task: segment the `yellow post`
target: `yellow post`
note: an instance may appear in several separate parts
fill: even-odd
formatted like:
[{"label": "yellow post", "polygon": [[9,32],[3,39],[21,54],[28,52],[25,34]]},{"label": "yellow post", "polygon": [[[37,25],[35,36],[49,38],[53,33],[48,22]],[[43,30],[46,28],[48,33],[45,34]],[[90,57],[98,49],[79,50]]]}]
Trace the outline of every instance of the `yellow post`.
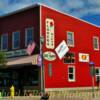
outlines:
[{"label": "yellow post", "polygon": [[15,90],[14,86],[12,85],[10,89],[10,93],[12,94],[10,94],[11,98],[14,98]]}]

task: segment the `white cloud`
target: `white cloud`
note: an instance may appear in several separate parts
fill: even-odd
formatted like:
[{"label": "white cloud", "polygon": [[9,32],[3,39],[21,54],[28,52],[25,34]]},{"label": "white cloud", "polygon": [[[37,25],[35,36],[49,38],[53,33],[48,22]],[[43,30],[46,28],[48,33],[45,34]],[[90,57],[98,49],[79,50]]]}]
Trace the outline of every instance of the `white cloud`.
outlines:
[{"label": "white cloud", "polygon": [[30,5],[37,2],[40,2],[52,7],[62,11],[66,13],[67,13],[71,14],[77,17],[82,17],[88,14],[100,14],[100,0],[12,0],[14,2],[10,2],[11,0],[0,0],[0,11],[4,12],[5,13],[11,12],[12,11],[16,11],[14,10],[19,9]]}]

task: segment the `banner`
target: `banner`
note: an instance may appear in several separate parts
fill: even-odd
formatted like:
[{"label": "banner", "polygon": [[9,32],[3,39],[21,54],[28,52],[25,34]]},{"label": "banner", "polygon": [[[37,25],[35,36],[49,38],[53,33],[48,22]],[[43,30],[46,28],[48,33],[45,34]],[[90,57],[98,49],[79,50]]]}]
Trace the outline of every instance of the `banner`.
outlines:
[{"label": "banner", "polygon": [[55,50],[60,60],[61,59],[62,59],[65,54],[69,51],[69,49],[65,41],[63,40],[57,47]]}]

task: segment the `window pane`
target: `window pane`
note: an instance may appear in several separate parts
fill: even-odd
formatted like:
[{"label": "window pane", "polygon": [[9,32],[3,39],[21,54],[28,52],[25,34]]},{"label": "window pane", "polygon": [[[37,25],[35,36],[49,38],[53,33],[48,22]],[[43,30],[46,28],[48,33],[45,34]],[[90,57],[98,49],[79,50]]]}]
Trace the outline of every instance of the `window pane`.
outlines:
[{"label": "window pane", "polygon": [[73,74],[69,74],[69,80],[73,80],[74,79]]},{"label": "window pane", "polygon": [[98,44],[99,41],[97,37],[94,37],[93,39],[93,43],[94,49],[98,49],[99,47],[99,42]]},{"label": "window pane", "polygon": [[68,39],[70,40],[74,39],[72,37],[72,33],[68,33]]},{"label": "window pane", "polygon": [[1,46],[2,50],[4,50],[8,48],[8,35],[7,34],[3,34],[1,37],[1,42],[2,40],[1,44],[2,42],[2,48]]},{"label": "window pane", "polygon": [[73,73],[73,68],[69,68],[69,73]]},{"label": "window pane", "polygon": [[96,69],[95,72],[96,75],[99,75],[99,69]]},{"label": "window pane", "polygon": [[33,41],[33,28],[29,28],[28,30],[27,28],[26,35],[26,45],[27,45],[31,42]]},{"label": "window pane", "polygon": [[18,32],[14,32],[13,35],[13,48],[19,48],[20,42],[20,33]]},{"label": "window pane", "polygon": [[72,32],[68,32],[67,35],[67,44],[70,45],[74,45],[74,40],[73,33]]}]

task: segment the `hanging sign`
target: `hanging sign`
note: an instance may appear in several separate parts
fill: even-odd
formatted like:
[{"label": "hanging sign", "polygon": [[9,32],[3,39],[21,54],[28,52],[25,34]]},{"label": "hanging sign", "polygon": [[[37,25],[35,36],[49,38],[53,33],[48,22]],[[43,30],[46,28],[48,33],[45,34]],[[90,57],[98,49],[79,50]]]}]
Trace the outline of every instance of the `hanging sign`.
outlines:
[{"label": "hanging sign", "polygon": [[62,59],[65,54],[69,51],[69,49],[65,41],[63,40],[57,47],[55,50],[60,60],[61,59]]},{"label": "hanging sign", "polygon": [[89,62],[89,54],[83,53],[79,53],[79,61],[82,62]]},{"label": "hanging sign", "polygon": [[46,53],[45,51],[43,55],[44,59],[45,59],[49,61],[52,61],[56,59],[56,57],[55,53],[51,52],[52,51],[47,51]]},{"label": "hanging sign", "polygon": [[55,39],[54,26],[54,20],[49,18],[47,18],[46,21],[46,47],[49,49],[54,49],[55,45]]}]

